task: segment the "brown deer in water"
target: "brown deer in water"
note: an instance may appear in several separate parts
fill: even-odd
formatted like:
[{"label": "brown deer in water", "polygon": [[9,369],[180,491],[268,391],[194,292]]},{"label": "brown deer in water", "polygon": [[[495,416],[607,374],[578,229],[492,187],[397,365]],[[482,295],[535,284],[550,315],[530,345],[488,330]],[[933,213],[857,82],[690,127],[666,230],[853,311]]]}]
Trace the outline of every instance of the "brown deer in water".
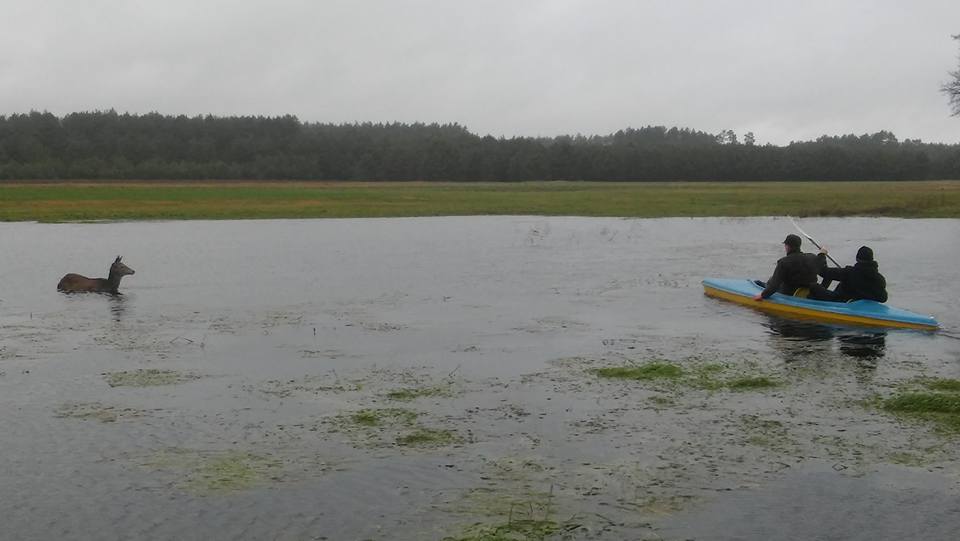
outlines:
[{"label": "brown deer in water", "polygon": [[108,278],[88,278],[81,275],[71,273],[64,276],[57,285],[58,290],[64,292],[100,292],[117,294],[119,285],[123,276],[135,274],[135,271],[121,262],[121,256],[118,256],[110,267]]}]

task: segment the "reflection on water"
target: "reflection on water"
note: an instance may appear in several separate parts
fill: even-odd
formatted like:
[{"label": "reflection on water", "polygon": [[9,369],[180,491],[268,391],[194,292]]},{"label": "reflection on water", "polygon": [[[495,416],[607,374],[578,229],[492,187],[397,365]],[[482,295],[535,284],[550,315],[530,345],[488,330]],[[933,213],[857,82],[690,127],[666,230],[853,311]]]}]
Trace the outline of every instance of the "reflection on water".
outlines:
[{"label": "reflection on water", "polygon": [[839,344],[839,351],[843,354],[861,361],[867,361],[866,365],[876,367],[871,361],[875,361],[883,357],[885,353],[887,331],[878,329],[862,329],[829,325],[809,321],[789,320],[764,313],[766,320],[763,325],[769,329],[772,346],[783,355],[785,362],[796,361],[813,354],[831,352],[834,338]]},{"label": "reflection on water", "polygon": [[118,293],[109,295],[109,308],[114,321],[116,322],[120,322],[127,310],[127,302],[126,297],[122,294]]},{"label": "reflection on water", "polygon": [[826,341],[834,338],[834,332],[831,327],[823,324],[805,321],[791,320],[780,318],[775,316],[767,315],[767,320],[764,324],[772,334],[777,335],[786,340],[815,341]]},{"label": "reflection on water", "polygon": [[848,356],[861,359],[872,360],[878,359],[884,356],[886,345],[886,331],[874,331],[872,332],[865,332],[857,334],[841,335],[837,337],[840,343],[840,351]]}]

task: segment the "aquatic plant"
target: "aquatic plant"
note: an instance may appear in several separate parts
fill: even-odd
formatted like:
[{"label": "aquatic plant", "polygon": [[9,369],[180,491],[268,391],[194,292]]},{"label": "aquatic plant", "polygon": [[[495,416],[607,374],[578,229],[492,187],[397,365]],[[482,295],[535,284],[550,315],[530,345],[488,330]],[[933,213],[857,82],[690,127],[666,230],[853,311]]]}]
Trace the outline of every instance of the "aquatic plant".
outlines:
[{"label": "aquatic plant", "polygon": [[448,430],[424,428],[422,427],[396,438],[396,444],[400,446],[419,447],[438,447],[457,443],[461,441],[459,437],[453,432]]},{"label": "aquatic plant", "polygon": [[[459,535],[444,537],[442,541],[542,541],[546,539],[561,538],[581,528],[582,524],[571,518],[565,521],[554,520],[556,505],[552,484],[548,492],[530,491],[530,482],[513,478],[523,486],[517,490],[483,487],[479,487],[468,492],[463,501],[464,507],[456,511],[460,513],[467,513],[475,517],[484,516],[487,520],[477,521],[465,528]],[[504,459],[512,464],[514,459]]]},{"label": "aquatic plant", "polygon": [[689,505],[695,496],[683,494],[685,495],[657,496],[651,496],[639,497],[632,501],[625,500],[621,503],[645,514],[660,515],[670,515],[679,512]]},{"label": "aquatic plant", "polygon": [[139,370],[128,371],[110,372],[103,374],[109,386],[112,387],[127,386],[132,387],[142,387],[168,385],[176,384],[199,378],[201,376],[182,373],[170,370],[152,369],[137,369]]},{"label": "aquatic plant", "polygon": [[731,390],[737,391],[744,390],[750,390],[777,387],[782,384],[778,381],[774,380],[765,376],[745,376],[732,379],[725,382],[725,386]]},{"label": "aquatic plant", "polygon": [[105,423],[114,422],[121,418],[134,417],[138,417],[142,415],[141,411],[131,408],[119,408],[112,406],[108,406],[98,403],[68,403],[60,406],[56,411],[55,416],[61,418],[69,418],[85,420],[96,420]]},{"label": "aquatic plant", "polygon": [[894,452],[887,456],[887,460],[893,464],[897,464],[916,467],[929,465],[934,460],[930,457],[915,453],[903,452]]},{"label": "aquatic plant", "polygon": [[142,465],[163,470],[170,470],[177,473],[181,479],[177,484],[187,490],[200,494],[245,490],[270,479],[274,479],[280,474],[282,463],[278,460],[242,451],[197,451],[185,449],[171,449],[159,453],[150,461]]},{"label": "aquatic plant", "polygon": [[[695,388],[712,391],[723,389],[734,391],[745,391],[779,387],[782,383],[765,375],[742,375],[727,379],[721,376],[727,365],[715,363],[702,364],[687,369],[675,364],[663,361],[655,361],[640,365],[621,366],[597,368],[588,371],[600,377],[641,381],[663,379],[675,381]],[[661,400],[660,405],[666,405],[667,401]]]},{"label": "aquatic plant", "polygon": [[908,392],[887,399],[882,402],[883,409],[889,412],[932,422],[941,430],[947,432],[960,432],[960,393],[944,393]]},{"label": "aquatic plant", "polygon": [[[713,391],[724,389],[732,391],[747,391],[778,387],[783,384],[779,381],[766,375],[738,373],[732,376],[725,376],[724,372],[731,369],[731,365],[722,363],[708,363],[695,366],[691,371],[691,377],[686,380],[688,384],[696,388]],[[756,367],[748,366],[749,370]]]},{"label": "aquatic plant", "polygon": [[551,520],[519,519],[500,524],[487,524],[479,523],[472,526],[465,531],[463,536],[451,537],[445,537],[442,541],[541,541],[552,535],[561,531],[561,525]]},{"label": "aquatic plant", "polygon": [[398,401],[411,401],[423,397],[452,397],[455,393],[449,386],[427,386],[425,387],[415,387],[398,389],[390,391],[386,394],[387,398]]},{"label": "aquatic plant", "polygon": [[262,456],[241,452],[229,452],[222,455],[216,456],[202,462],[194,469],[188,482],[191,487],[205,492],[232,491],[246,489],[269,477],[273,477],[279,469],[280,463]]},{"label": "aquatic plant", "polygon": [[675,379],[683,376],[683,368],[670,363],[656,361],[641,365],[608,367],[592,369],[589,371],[601,377],[618,379],[639,380],[670,379]]},{"label": "aquatic plant", "polygon": [[943,378],[932,378],[934,379],[927,380],[923,382],[928,389],[940,391],[953,392],[960,392],[960,380]]},{"label": "aquatic plant", "polygon": [[755,415],[742,415],[740,421],[744,434],[744,439],[746,443],[781,453],[790,453],[797,447],[797,441],[791,436],[787,427],[781,421],[774,419],[768,419]]},{"label": "aquatic plant", "polygon": [[706,390],[718,390],[724,387],[724,382],[718,377],[727,367],[726,365],[717,363],[709,363],[695,365],[686,379],[685,383],[695,388]]},{"label": "aquatic plant", "polygon": [[385,447],[394,446],[427,448],[440,447],[461,442],[461,438],[451,431],[426,427],[416,422],[421,412],[400,408],[381,408],[377,409],[365,409],[348,413],[342,413],[323,421],[333,427],[332,432],[342,432],[355,447]]},{"label": "aquatic plant", "polygon": [[365,409],[354,413],[348,417],[349,421],[358,425],[368,427],[378,427],[390,425],[410,425],[415,421],[419,414],[413,411],[399,408],[385,408],[381,409]]},{"label": "aquatic plant", "polygon": [[960,414],[960,396],[942,393],[923,393],[917,392],[903,394],[887,399],[884,403],[884,408],[890,411],[920,413],[945,413]]},{"label": "aquatic plant", "polygon": [[663,396],[655,395],[648,398],[648,401],[658,406],[671,406],[676,404],[676,401],[674,399]]}]

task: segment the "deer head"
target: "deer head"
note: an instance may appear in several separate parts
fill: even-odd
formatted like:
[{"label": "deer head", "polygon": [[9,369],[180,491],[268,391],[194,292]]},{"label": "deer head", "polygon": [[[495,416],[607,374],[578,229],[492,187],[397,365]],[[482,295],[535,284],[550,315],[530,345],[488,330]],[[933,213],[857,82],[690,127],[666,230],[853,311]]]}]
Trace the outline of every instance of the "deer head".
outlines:
[{"label": "deer head", "polygon": [[122,257],[118,255],[110,268],[110,275],[122,277],[122,276],[135,274],[135,271],[123,263],[121,261]]}]

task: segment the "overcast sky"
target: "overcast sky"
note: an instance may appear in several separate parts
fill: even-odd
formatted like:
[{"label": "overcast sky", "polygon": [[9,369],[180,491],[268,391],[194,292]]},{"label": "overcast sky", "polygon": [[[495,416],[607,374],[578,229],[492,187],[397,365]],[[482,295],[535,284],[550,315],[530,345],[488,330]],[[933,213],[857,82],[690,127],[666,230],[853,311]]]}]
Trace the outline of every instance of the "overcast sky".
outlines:
[{"label": "overcast sky", "polygon": [[449,0],[0,0],[0,115],[42,109],[56,114],[114,108],[119,112],[234,115],[295,115],[304,122],[456,122],[481,135],[607,134],[623,128],[656,125],[688,127],[713,133],[730,128],[740,135],[752,130],[760,143],[780,144],[830,135],[891,130],[901,139],[919,138],[929,142],[960,143],[960,118],[952,116],[940,87],[958,67],[960,23],[960,0],[834,1]]}]

